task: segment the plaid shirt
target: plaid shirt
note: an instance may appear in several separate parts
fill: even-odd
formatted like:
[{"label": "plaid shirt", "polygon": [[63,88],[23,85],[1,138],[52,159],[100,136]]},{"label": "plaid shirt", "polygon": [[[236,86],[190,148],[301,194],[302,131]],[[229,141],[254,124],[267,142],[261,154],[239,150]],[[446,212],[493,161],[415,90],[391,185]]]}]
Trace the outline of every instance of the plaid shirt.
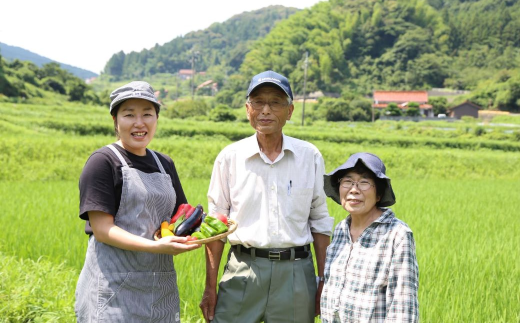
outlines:
[{"label": "plaid shirt", "polygon": [[403,222],[395,217],[391,209],[381,208],[384,212],[378,219],[365,229],[356,242],[352,242],[349,229],[351,221],[350,215],[336,226],[331,243],[327,250],[325,268],[325,283],[321,298],[321,322],[419,322],[418,294],[419,274],[415,251],[415,243],[411,229]]}]

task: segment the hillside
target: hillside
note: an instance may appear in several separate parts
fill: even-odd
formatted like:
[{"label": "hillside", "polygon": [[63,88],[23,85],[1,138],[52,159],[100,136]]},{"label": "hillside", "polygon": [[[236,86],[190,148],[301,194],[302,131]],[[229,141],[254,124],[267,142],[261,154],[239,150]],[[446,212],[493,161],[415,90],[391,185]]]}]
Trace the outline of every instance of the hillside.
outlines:
[{"label": "hillside", "polygon": [[[243,93],[251,76],[261,70],[274,69],[288,76],[297,94],[303,93],[305,52],[309,53],[307,85],[307,93],[319,91],[339,94],[347,99],[372,95],[372,90],[409,90],[439,88],[448,88],[473,91],[466,98],[485,108],[520,112],[520,5],[519,0],[394,0],[390,1],[372,0],[331,0],[320,2],[308,9],[283,16],[283,7],[272,7],[237,16],[221,24],[215,24],[205,30],[194,32],[152,49],[126,55],[122,52],[114,55],[104,71],[108,74],[126,78],[145,77],[162,73],[175,74],[180,68],[190,68],[191,50],[197,53],[195,65],[197,71],[208,71],[210,77],[219,83],[220,102],[236,106]],[[270,18],[279,22],[275,25],[267,23]]]},{"label": "hillside", "polygon": [[108,99],[108,94],[103,94],[100,98],[84,80],[74,75],[70,72],[62,68],[58,63],[54,62],[47,63],[40,67],[28,60],[20,60],[16,59],[10,62],[6,61],[0,54],[0,101],[24,103],[44,102],[50,105],[67,101],[79,101],[84,103],[105,104]]},{"label": "hillside", "polygon": [[23,61],[29,61],[35,64],[36,66],[41,67],[45,64],[55,62],[59,64],[61,68],[80,78],[85,80],[89,78],[99,76],[95,73],[81,68],[58,62],[46,57],[37,54],[25,49],[19,47],[13,46],[8,45],[0,42],[0,53],[4,59],[8,61],[12,61],[16,59]]},{"label": "hillside", "polygon": [[174,39],[161,46],[157,45],[153,48],[139,52],[133,52],[126,54],[122,51],[113,55],[105,67],[104,72],[109,75],[126,78],[150,76],[159,73],[176,73],[181,69],[191,69],[192,50],[195,54],[196,70],[203,71],[210,69],[218,69],[221,74],[228,74],[236,72],[242,63],[244,57],[253,42],[265,36],[279,21],[283,20],[299,10],[295,8],[288,8],[281,6],[270,6],[261,9],[236,15],[222,23],[214,23],[206,29],[192,32]]},{"label": "hillside", "polygon": [[[476,88],[480,80],[492,77],[501,70],[519,68],[520,3],[516,0],[444,1],[431,1],[440,11],[425,1],[332,0],[328,2],[321,2],[310,9],[298,13],[276,26],[267,37],[256,43],[246,57],[241,68],[242,74],[251,75],[258,70],[273,68],[287,75],[298,84],[295,92],[302,92],[303,76],[303,52],[309,51],[310,63],[307,84],[309,91],[350,92],[370,94],[373,89],[419,89],[443,86],[470,90]],[[265,57],[278,57],[267,61]]]}]

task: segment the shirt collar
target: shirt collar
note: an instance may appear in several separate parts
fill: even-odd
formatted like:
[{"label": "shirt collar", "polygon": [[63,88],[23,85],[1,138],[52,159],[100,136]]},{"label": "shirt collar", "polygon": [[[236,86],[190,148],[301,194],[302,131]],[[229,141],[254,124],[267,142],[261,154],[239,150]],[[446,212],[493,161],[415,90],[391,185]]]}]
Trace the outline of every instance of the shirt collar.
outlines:
[{"label": "shirt collar", "polygon": [[[257,154],[260,154],[260,149],[257,138],[257,134],[255,132],[255,134],[251,136],[246,138],[245,147],[243,152],[244,152],[246,158],[249,158]],[[282,133],[283,140],[282,141],[282,151],[288,150],[294,153],[295,151],[291,138]]]},{"label": "shirt collar", "polygon": [[249,158],[255,155],[260,153],[260,149],[256,136],[256,132],[255,134],[249,137],[245,138],[245,143],[243,152],[246,158]]},{"label": "shirt collar", "polygon": [[383,211],[383,214],[377,219],[373,222],[380,223],[391,223],[392,221],[395,217],[395,215],[391,209],[382,207],[383,208],[379,208]]},{"label": "shirt collar", "polygon": [[[395,217],[395,215],[391,209],[382,207],[380,208],[383,212],[380,217],[375,220],[374,223],[391,223],[392,221]],[[349,228],[352,220],[352,216],[349,214],[346,219],[346,223]]]}]

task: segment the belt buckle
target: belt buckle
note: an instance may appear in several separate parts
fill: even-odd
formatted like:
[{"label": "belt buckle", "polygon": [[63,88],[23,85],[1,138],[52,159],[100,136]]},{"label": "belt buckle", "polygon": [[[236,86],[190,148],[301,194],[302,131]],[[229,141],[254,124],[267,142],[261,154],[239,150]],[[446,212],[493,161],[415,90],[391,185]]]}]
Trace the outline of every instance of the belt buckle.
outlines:
[{"label": "belt buckle", "polygon": [[276,260],[279,261],[281,260],[281,252],[279,251],[269,251],[268,259],[272,261]]}]

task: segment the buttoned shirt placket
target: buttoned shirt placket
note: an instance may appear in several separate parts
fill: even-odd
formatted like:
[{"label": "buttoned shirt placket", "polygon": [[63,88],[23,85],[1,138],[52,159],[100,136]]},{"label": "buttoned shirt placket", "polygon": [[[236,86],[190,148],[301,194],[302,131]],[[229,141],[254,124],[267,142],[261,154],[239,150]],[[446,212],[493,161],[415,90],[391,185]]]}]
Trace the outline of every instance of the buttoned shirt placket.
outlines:
[{"label": "buttoned shirt placket", "polygon": [[266,167],[269,167],[268,178],[268,188],[269,220],[269,231],[274,237],[278,236],[280,223],[279,222],[279,203],[278,198],[279,186],[278,184],[280,181],[278,177],[278,172],[276,171],[277,163],[283,159],[284,155],[283,149],[275,160],[276,161],[272,161],[262,152],[260,152],[260,156],[265,163],[266,163]]}]

